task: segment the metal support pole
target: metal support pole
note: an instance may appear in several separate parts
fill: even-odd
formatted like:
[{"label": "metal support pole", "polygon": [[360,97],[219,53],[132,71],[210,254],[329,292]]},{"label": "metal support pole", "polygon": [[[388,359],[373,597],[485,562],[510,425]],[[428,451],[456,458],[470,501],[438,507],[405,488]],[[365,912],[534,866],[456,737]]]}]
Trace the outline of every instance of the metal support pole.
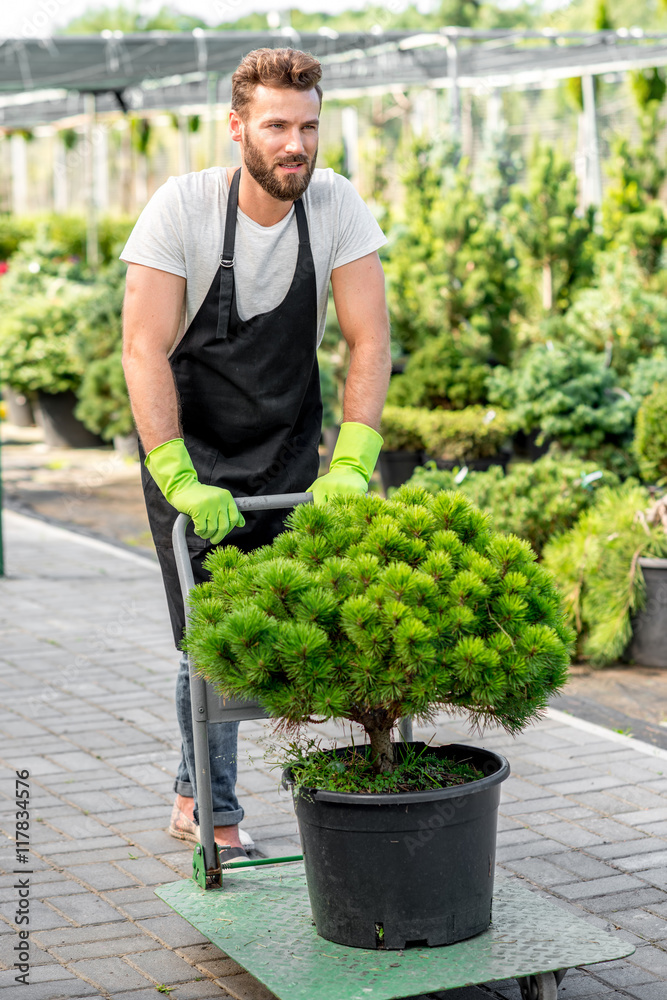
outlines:
[{"label": "metal support pole", "polygon": [[586,124],[585,148],[586,152],[586,188],[584,202],[586,206],[592,205],[599,207],[602,200],[602,188],[595,95],[594,78],[592,74],[587,74],[582,77],[583,112]]},{"label": "metal support pole", "polygon": [[500,88],[496,87],[488,96],[486,107],[486,120],[484,132],[484,143],[487,156],[493,156],[500,138],[504,130],[503,110],[502,101],[502,93]]},{"label": "metal support pole", "polygon": [[208,167],[215,166],[216,162],[217,145],[216,140],[217,136],[216,121],[217,88],[218,84],[218,75],[214,73],[210,73],[208,77],[207,99],[208,115]]},{"label": "metal support pole", "polygon": [[95,193],[95,169],[94,144],[96,117],[96,98],[94,93],[84,93],[85,133],[86,207],[87,215],[86,255],[89,266],[94,269],[98,267],[99,261],[99,254],[97,220],[97,209]]},{"label": "metal support pole", "polygon": [[109,171],[108,166],[109,154],[108,131],[106,125],[95,129],[93,152],[94,192],[96,208],[101,212],[108,212],[109,202]]},{"label": "metal support pole", "polygon": [[66,213],[68,206],[67,163],[67,151],[60,131],[55,133],[54,141],[53,186],[53,205],[55,213]]},{"label": "metal support pole", "polygon": [[183,114],[178,114],[178,121],[179,149],[179,174],[185,174],[190,172],[190,143],[188,117]]},{"label": "metal support pole", "polygon": [[450,81],[450,115],[451,135],[454,140],[459,140],[461,129],[461,100],[460,89],[458,81],[458,49],[455,41],[449,40],[446,48],[448,60],[448,73]]},{"label": "metal support pole", "polygon": [[25,136],[15,132],[10,138],[12,210],[15,214],[24,214],[28,209],[28,183],[27,160],[27,145]]},{"label": "metal support pole", "polygon": [[347,173],[353,184],[359,183],[359,147],[358,114],[357,109],[352,106],[342,108],[341,119],[342,135],[345,154],[345,165]]}]

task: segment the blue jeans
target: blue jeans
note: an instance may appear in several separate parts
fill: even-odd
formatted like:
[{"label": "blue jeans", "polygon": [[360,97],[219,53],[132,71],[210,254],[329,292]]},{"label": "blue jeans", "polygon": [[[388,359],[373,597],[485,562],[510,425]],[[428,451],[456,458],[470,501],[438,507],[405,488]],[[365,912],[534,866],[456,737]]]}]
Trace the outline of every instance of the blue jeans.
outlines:
[{"label": "blue jeans", "polygon": [[[239,824],[245,815],[234,794],[237,774],[237,748],[238,722],[208,723],[209,758],[212,792],[213,818],[214,826],[229,826]],[[173,790],[178,794],[195,799],[194,819],[199,824],[198,802],[195,789],[190,777],[195,771],[189,675],[187,655],[182,654],[176,686],[176,711],[182,739],[181,758]]]}]

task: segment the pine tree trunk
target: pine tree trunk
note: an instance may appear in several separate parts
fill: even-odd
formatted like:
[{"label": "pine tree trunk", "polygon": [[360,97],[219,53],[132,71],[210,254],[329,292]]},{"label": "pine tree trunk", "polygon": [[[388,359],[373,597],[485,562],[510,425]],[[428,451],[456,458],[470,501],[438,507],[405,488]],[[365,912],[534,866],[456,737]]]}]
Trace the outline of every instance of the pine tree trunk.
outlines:
[{"label": "pine tree trunk", "polygon": [[366,730],[369,736],[371,749],[371,759],[375,773],[390,772],[393,768],[394,755],[393,752],[393,745],[391,739],[391,729],[371,727],[367,725]]}]

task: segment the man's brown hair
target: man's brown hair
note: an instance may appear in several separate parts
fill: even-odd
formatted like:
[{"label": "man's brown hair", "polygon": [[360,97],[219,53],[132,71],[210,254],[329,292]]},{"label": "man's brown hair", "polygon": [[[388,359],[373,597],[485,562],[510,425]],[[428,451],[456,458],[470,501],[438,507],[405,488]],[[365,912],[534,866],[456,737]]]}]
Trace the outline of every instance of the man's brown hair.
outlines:
[{"label": "man's brown hair", "polygon": [[314,89],[322,102],[322,90],[319,85],[322,75],[321,63],[311,55],[298,50],[286,48],[260,48],[252,51],[245,56],[232,76],[232,92],[231,107],[243,120],[251,103],[255,88],[259,85],[276,88],[293,89],[301,91]]}]

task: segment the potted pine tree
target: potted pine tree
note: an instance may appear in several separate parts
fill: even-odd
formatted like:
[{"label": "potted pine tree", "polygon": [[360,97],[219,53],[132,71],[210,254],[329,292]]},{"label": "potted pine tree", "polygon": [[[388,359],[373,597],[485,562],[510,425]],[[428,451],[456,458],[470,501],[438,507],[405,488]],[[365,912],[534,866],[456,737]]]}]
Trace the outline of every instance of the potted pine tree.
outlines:
[{"label": "potted pine tree", "polygon": [[326,751],[297,749],[288,759],[283,781],[293,789],[311,905],[318,933],[331,941],[367,948],[450,943],[483,931],[490,922],[499,785],[509,774],[509,765],[500,755],[474,746],[453,745],[431,749],[419,743],[393,743],[392,733],[402,716],[430,721],[443,707],[479,725],[490,720],[516,734],[544,708],[550,695],[565,683],[572,639],[554,583],[525,541],[493,531],[489,517],[458,492],[430,493],[404,485],[389,501],[375,495],[338,498],[325,507],[301,506],[288,517],[288,529],[270,545],[249,554],[227,545],[207,557],[211,580],[194,588],[185,646],[206,678],[227,694],[259,700],[284,731],[293,732],[308,721],[344,719],[364,727],[366,745]]}]

